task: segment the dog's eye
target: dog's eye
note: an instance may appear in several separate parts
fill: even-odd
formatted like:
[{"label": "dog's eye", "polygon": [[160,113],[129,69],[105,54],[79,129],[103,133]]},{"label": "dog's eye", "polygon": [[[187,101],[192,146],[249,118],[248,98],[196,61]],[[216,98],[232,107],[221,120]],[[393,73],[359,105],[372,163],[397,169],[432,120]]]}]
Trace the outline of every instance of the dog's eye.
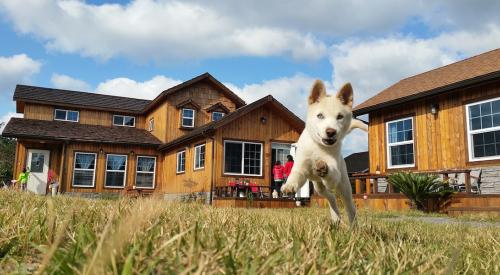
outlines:
[{"label": "dog's eye", "polygon": [[344,118],[345,117],[341,114],[338,114],[337,119],[338,120],[340,120]]},{"label": "dog's eye", "polygon": [[317,116],[318,119],[324,119],[324,115],[321,113],[320,112]]}]

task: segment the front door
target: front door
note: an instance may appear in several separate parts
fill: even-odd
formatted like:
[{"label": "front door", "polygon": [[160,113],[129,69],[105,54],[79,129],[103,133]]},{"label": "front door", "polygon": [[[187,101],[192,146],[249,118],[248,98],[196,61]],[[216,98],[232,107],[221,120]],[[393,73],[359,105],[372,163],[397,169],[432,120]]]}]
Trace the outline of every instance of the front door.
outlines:
[{"label": "front door", "polygon": [[46,150],[28,149],[28,160],[26,165],[30,172],[27,184],[27,190],[34,193],[39,194],[46,194],[47,182],[49,167],[50,150]]},{"label": "front door", "polygon": [[270,172],[271,178],[271,187],[274,187],[274,176],[273,178],[272,170],[274,166],[277,161],[280,161],[283,166],[286,164],[287,160],[287,156],[290,154],[291,144],[283,143],[272,143],[271,166],[270,164],[271,170],[271,174]]}]

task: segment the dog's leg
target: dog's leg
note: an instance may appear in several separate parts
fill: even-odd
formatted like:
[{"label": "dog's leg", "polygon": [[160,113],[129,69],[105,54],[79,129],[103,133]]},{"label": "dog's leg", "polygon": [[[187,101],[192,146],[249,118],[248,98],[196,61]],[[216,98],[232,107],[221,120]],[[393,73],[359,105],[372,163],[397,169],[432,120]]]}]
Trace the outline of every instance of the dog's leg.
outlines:
[{"label": "dog's leg", "polygon": [[349,179],[347,175],[347,173],[342,173],[342,178],[341,182],[337,185],[336,189],[337,191],[341,196],[344,203],[349,220],[351,226],[353,226],[355,222],[356,214],[356,210],[352,195],[351,185]]},{"label": "dog's leg", "polygon": [[329,190],[326,188],[322,182],[319,182],[313,181],[313,184],[315,189],[318,194],[324,197],[328,200],[330,206],[330,210],[332,221],[335,223],[340,222],[340,216],[336,201],[335,195]]},{"label": "dog's leg", "polygon": [[294,165],[291,172],[289,177],[287,178],[286,183],[282,186],[281,191],[284,193],[296,192],[297,191],[304,185],[307,179],[307,177],[305,173],[304,174],[305,169],[305,165],[303,162],[299,162],[297,161]]},{"label": "dog's leg", "polygon": [[322,178],[328,175],[328,166],[326,162],[322,160],[318,160],[315,162],[315,166],[313,168],[314,174]]}]

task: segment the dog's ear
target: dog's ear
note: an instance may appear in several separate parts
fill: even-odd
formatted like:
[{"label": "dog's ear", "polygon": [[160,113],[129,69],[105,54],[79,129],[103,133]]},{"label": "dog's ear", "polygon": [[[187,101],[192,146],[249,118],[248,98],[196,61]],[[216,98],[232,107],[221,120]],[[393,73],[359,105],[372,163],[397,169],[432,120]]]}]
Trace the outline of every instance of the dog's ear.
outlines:
[{"label": "dog's ear", "polygon": [[347,83],[342,86],[342,88],[338,91],[337,96],[337,98],[345,105],[352,107],[353,101],[353,91],[352,87],[350,83]]},{"label": "dog's ear", "polygon": [[310,105],[316,102],[319,102],[320,98],[326,96],[326,89],[324,83],[320,80],[316,80],[314,83],[310,93],[308,101]]}]

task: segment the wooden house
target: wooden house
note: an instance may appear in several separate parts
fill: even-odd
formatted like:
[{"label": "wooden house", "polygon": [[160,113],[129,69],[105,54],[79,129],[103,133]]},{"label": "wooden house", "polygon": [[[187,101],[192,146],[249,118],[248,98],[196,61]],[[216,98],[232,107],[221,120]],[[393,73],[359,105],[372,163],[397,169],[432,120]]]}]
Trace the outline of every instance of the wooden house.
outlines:
[{"label": "wooden house", "polygon": [[60,182],[60,192],[93,194],[122,192],[128,189],[163,194],[168,198],[175,198],[192,193],[210,194],[215,186],[225,185],[237,178],[244,178],[261,185],[269,185],[271,180],[271,163],[285,156],[304,128],[304,122],[270,95],[247,105],[241,98],[209,74],[206,73],[162,92],[153,101],[73,91],[18,85],[14,94],[17,112],[24,114],[24,118],[11,118],[1,135],[17,139],[15,170],[16,176],[26,166],[31,172],[27,188],[34,192],[46,193],[48,172]]},{"label": "wooden house", "polygon": [[500,193],[500,48],[445,66],[403,79],[355,107],[353,111],[355,116],[369,114],[369,173],[374,174],[385,174],[402,170],[436,172],[456,169],[469,170],[479,177],[479,191],[483,194]]}]

